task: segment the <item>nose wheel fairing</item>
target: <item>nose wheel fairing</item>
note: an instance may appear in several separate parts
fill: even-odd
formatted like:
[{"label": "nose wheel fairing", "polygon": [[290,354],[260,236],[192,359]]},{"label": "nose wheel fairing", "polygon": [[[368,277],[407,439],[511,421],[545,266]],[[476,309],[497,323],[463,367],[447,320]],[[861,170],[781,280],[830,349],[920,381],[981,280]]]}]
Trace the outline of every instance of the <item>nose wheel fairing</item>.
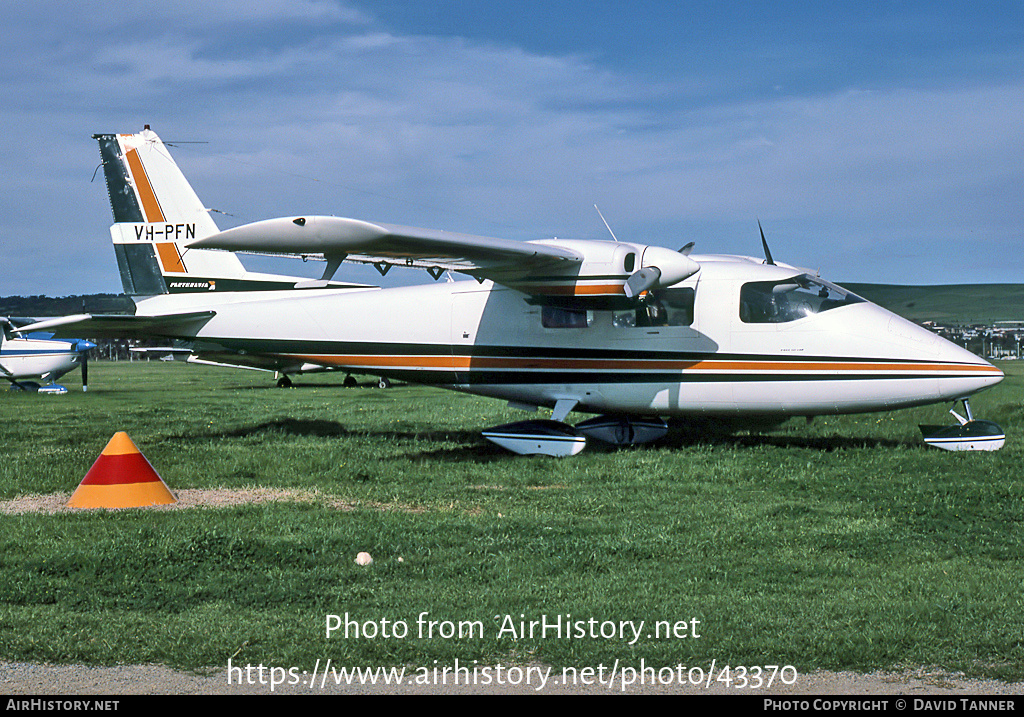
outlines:
[{"label": "nose wheel fairing", "polygon": [[952,426],[920,425],[924,441],[929,445],[945,450],[954,451],[993,451],[1001,449],[1005,442],[1005,433],[999,425],[991,421],[974,419],[967,398],[962,400],[967,418],[960,415],[953,408],[949,411],[957,420],[959,425]]}]

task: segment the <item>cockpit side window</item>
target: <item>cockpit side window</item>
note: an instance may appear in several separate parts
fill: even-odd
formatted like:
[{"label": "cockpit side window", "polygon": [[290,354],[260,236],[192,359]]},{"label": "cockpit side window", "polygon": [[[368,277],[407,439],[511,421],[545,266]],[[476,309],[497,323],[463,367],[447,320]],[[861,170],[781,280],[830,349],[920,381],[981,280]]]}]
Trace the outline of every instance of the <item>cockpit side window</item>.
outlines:
[{"label": "cockpit side window", "polygon": [[743,285],[740,294],[740,319],[745,323],[784,323],[794,321],[842,306],[863,302],[863,299],[831,283],[804,274],[780,281],[768,282],[751,282]]}]

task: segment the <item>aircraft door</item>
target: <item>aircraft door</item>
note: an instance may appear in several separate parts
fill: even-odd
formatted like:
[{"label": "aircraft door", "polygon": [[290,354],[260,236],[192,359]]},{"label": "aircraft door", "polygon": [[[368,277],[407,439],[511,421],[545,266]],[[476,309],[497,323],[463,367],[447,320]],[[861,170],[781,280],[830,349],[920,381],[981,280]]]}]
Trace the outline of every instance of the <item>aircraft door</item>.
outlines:
[{"label": "aircraft door", "polygon": [[453,292],[451,305],[450,328],[450,343],[455,383],[459,385],[468,385],[470,364],[475,346],[480,338],[482,315],[486,306],[490,292],[479,288],[474,282],[473,288]]}]

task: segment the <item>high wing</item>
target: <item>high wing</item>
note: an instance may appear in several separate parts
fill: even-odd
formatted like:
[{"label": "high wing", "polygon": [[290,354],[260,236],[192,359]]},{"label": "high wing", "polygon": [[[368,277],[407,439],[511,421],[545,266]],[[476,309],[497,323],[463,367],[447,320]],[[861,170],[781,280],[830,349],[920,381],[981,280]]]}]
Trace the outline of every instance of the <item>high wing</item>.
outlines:
[{"label": "high wing", "polygon": [[425,268],[437,279],[447,269],[467,274],[481,281],[487,279],[528,294],[541,301],[567,302],[592,306],[632,301],[648,290],[671,287],[697,272],[700,266],[684,252],[678,252],[662,247],[609,241],[547,239],[525,242],[325,216],[270,219],[244,225],[190,243],[192,248],[324,258],[328,265],[320,281],[296,285],[296,289],[327,284],[343,261],[373,263],[383,275],[393,265]]},{"label": "high wing", "polygon": [[426,268],[436,277],[446,269],[501,283],[517,280],[537,271],[568,273],[578,270],[585,259],[582,254],[568,247],[542,242],[525,242],[387,224],[330,216],[309,216],[264,220],[234,228],[192,243],[190,247],[245,252],[294,255],[322,258],[328,262],[328,270],[321,281],[327,281],[342,260],[375,264],[383,274],[392,265]]}]

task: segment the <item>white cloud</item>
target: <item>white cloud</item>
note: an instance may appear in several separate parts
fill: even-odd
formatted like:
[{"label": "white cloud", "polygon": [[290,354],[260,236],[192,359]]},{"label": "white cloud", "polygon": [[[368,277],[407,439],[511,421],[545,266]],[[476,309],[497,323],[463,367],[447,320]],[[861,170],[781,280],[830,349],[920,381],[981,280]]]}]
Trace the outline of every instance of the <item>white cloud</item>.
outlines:
[{"label": "white cloud", "polygon": [[[697,227],[706,235],[701,251],[750,249],[749,236],[730,244],[726,232],[761,217],[794,239],[818,237],[811,250],[823,253],[822,241],[861,246],[927,236],[948,240],[971,233],[990,243],[1008,242],[1008,227],[1019,222],[1024,146],[1017,128],[1024,105],[1024,90],[1017,85],[851,91],[759,101],[699,102],[700,78],[667,72],[653,79],[611,68],[582,53],[535,54],[518,47],[453,38],[400,35],[340,3],[314,2],[246,6],[215,2],[206,13],[174,17],[175,7],[162,3],[130,16],[82,15],[84,31],[61,43],[54,29],[14,40],[24,53],[23,73],[9,68],[0,75],[0,85],[12,101],[0,111],[19,139],[6,158],[8,175],[19,176],[29,196],[6,202],[2,229],[34,247],[89,241],[95,260],[81,279],[67,278],[68,292],[118,287],[105,232],[109,217],[102,192],[86,183],[98,160],[87,136],[96,131],[133,131],[148,122],[166,139],[209,141],[174,150],[205,203],[249,220],[309,210],[516,238],[606,235],[592,205],[598,203],[622,239],[669,235]],[[872,267],[853,251],[841,258],[863,274]],[[9,33],[26,32],[32,18],[15,16]],[[4,256],[25,254],[27,247],[4,240]],[[6,277],[10,287],[47,278]],[[270,32],[274,22],[289,25],[288,32]]]}]

